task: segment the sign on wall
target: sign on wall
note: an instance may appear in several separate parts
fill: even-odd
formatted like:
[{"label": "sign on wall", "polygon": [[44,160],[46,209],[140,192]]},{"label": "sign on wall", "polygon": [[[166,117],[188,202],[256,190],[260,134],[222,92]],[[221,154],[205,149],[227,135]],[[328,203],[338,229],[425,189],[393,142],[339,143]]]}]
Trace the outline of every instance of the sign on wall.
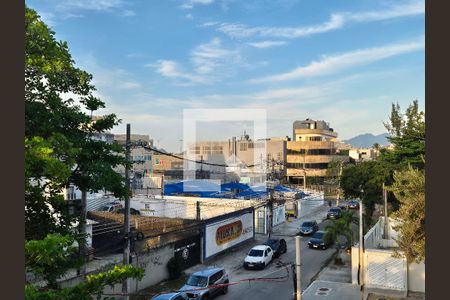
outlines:
[{"label": "sign on wall", "polygon": [[206,225],[204,242],[205,240],[205,253],[204,255],[205,259],[209,257],[225,250],[239,243],[254,237],[253,218],[253,211],[250,212],[247,212],[241,215],[222,220]]}]

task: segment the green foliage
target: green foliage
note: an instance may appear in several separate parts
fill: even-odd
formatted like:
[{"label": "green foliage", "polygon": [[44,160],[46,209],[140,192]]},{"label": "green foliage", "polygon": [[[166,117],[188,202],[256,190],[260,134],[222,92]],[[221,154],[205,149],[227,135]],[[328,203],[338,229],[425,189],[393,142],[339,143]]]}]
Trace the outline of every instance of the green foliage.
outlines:
[{"label": "green foliage", "polygon": [[71,236],[64,236],[57,234],[49,234],[42,240],[33,240],[25,242],[25,249],[26,267],[36,275],[40,276],[48,282],[48,287],[53,289],[58,288],[57,279],[63,275],[68,269],[77,265],[77,260],[73,258],[77,250],[73,245],[74,241]]},{"label": "green foliage", "polygon": [[166,267],[169,273],[169,279],[175,279],[179,278],[182,274],[183,269],[182,268],[182,263],[180,259],[175,257],[172,257],[168,262]]},{"label": "green foliage", "polygon": [[394,213],[393,217],[399,220],[401,224],[393,228],[399,232],[399,238],[397,241],[400,249],[405,255],[408,262],[422,262],[425,258],[425,175],[423,171],[411,167],[402,171],[395,172],[394,177],[395,181],[389,190],[392,191],[400,202],[400,209]]},{"label": "green foliage", "polygon": [[361,198],[363,203],[365,212],[364,216],[366,225],[371,226],[371,219],[376,203],[382,203],[382,185],[384,181],[388,186],[392,181],[391,174],[392,170],[389,165],[381,161],[376,160],[374,161],[364,161],[355,165],[348,165],[343,170],[340,183],[345,198]]},{"label": "green foliage", "polygon": [[115,266],[112,270],[94,275],[88,275],[85,281],[80,283],[73,287],[55,290],[53,289],[43,290],[39,290],[35,287],[31,285],[26,285],[25,290],[25,299],[30,300],[81,300],[104,299],[116,299],[112,297],[102,297],[103,290],[107,286],[113,287],[114,285],[122,282],[128,278],[133,278],[139,280],[143,279],[144,273],[143,269],[129,265],[127,266]]},{"label": "green foliage", "polygon": [[393,166],[395,170],[403,169],[410,165],[416,168],[424,169],[425,149],[425,114],[423,111],[419,111],[417,99],[406,109],[405,113],[402,113],[399,105],[392,105],[392,110],[390,120],[384,124],[391,136],[388,138],[395,147],[393,151],[384,151],[381,159],[387,162]]},{"label": "green foliage", "polygon": [[[40,18],[34,10],[26,8],[25,13],[25,158],[26,166],[25,191],[26,239],[42,239],[49,233],[57,232],[65,234],[70,230],[70,217],[59,196],[63,188],[73,184],[82,190],[89,192],[96,192],[100,190],[107,190],[114,193],[116,197],[123,197],[126,193],[124,178],[114,171],[115,166],[124,164],[123,148],[117,145],[91,139],[93,134],[102,133],[112,128],[121,121],[114,114],[104,115],[100,120],[92,121],[92,112],[104,107],[105,103],[93,95],[95,88],[91,82],[92,76],[86,72],[77,68],[71,56],[66,42],[56,41],[54,34]],[[83,108],[92,111],[90,116],[83,112]],[[55,224],[55,216],[63,219]],[[43,230],[36,231],[37,223]],[[66,97],[69,92],[72,98]]]},{"label": "green foliage", "polygon": [[353,238],[353,233],[351,229],[347,223],[347,219],[334,219],[336,220],[332,220],[331,224],[326,226],[325,230],[324,239],[329,242],[332,242],[337,244],[338,252],[338,256],[339,260],[341,256],[341,245],[339,239],[340,235],[341,236],[345,237],[348,246],[350,246],[352,242]]}]

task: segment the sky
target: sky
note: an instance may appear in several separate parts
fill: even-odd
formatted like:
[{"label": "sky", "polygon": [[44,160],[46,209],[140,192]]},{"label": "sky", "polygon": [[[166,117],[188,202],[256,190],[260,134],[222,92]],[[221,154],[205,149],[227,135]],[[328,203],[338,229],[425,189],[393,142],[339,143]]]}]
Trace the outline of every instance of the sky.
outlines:
[{"label": "sky", "polygon": [[[169,0],[163,1],[151,0],[26,0],[27,5],[35,10],[56,34],[56,39],[67,41],[73,58],[77,66],[93,75],[96,93],[107,105],[98,114],[116,113],[123,123],[112,129],[112,133],[125,133],[125,124],[130,122],[132,133],[150,135],[157,147],[179,152],[183,131],[183,110],[190,109],[267,109],[267,137],[291,135],[293,121],[309,118],[328,121],[342,141],[363,133],[381,134],[386,131],[382,123],[388,119],[392,102],[398,102],[403,110],[414,100],[418,100],[421,110],[425,107],[424,1],[412,0],[258,0]],[[220,140],[242,135],[244,129],[251,133],[251,122],[240,122],[212,122],[204,128],[202,138]],[[222,113],[218,110],[217,119],[223,118]]]}]

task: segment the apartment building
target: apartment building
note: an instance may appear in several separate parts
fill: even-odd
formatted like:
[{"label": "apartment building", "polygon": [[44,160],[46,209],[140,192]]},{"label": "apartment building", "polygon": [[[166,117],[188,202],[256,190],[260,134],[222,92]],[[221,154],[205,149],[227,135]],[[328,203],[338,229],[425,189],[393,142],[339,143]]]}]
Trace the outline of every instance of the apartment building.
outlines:
[{"label": "apartment building", "polygon": [[[234,137],[225,141],[199,141],[188,146],[188,155],[197,160],[217,164],[223,164],[228,166],[227,171],[241,169],[249,170],[253,172],[268,174],[270,176],[284,177],[287,137],[277,138],[272,138],[257,140],[252,140],[249,136],[245,134],[239,138]],[[222,167],[204,165],[203,168],[212,172],[224,172]]]},{"label": "apartment building", "polygon": [[328,164],[334,159],[348,161],[348,155],[339,155],[337,144],[337,138],[338,134],[330,127],[328,123],[322,120],[315,120],[307,119],[302,121],[295,121],[293,124],[293,137],[292,141],[288,141],[286,147],[286,174],[288,182],[296,184],[303,184],[308,177],[315,177],[322,180],[326,175]]}]

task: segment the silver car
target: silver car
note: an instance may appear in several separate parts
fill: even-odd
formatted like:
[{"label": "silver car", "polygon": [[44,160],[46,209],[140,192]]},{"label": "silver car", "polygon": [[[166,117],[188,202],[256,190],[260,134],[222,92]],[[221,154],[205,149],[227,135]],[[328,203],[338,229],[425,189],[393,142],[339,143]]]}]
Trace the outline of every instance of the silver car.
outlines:
[{"label": "silver car", "polygon": [[151,300],[184,300],[188,299],[185,293],[165,293],[167,294],[163,294],[157,295],[151,298]]},{"label": "silver car", "polygon": [[220,293],[225,294],[228,292],[228,285],[218,287],[214,285],[228,284],[229,280],[228,276],[223,268],[214,267],[202,270],[191,275],[188,279],[186,284],[179,290],[185,292],[189,300],[190,299],[203,300],[210,299],[214,296]]}]

